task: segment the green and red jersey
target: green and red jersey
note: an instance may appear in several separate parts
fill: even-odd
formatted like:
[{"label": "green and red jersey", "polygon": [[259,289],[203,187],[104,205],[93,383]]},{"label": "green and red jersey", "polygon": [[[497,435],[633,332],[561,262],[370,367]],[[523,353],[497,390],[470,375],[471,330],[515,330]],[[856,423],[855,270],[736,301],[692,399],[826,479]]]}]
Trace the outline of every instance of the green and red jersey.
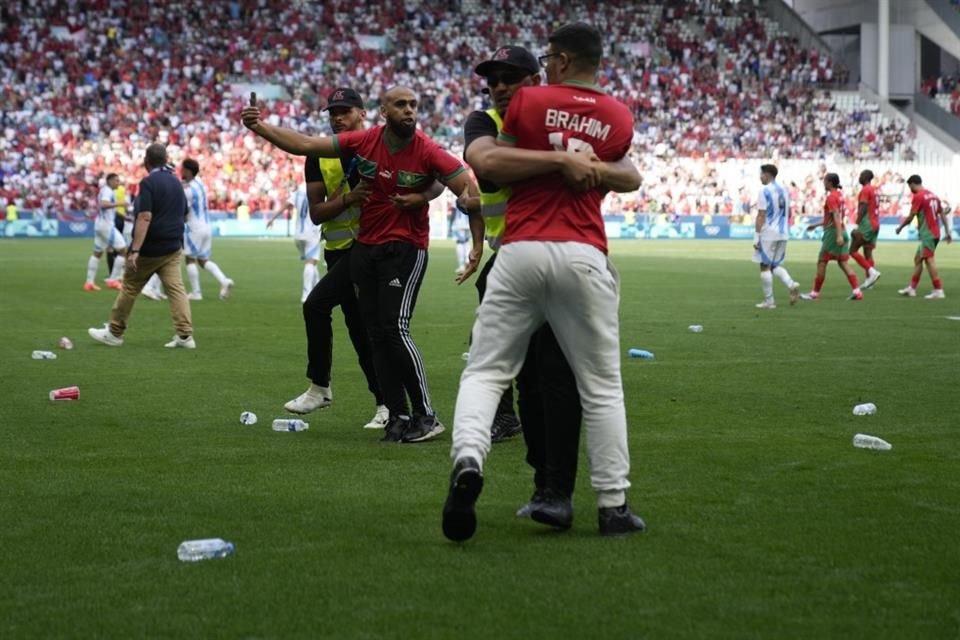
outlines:
[{"label": "green and red jersey", "polygon": [[919,227],[919,235],[921,239],[940,240],[941,234],[939,216],[942,204],[939,198],[928,189],[921,189],[912,196],[911,212],[917,215]]},{"label": "green and red jersey", "polygon": [[858,203],[867,203],[867,214],[860,222],[858,226],[863,231],[879,231],[879,196],[876,188],[871,184],[867,184],[862,187],[858,197]]}]

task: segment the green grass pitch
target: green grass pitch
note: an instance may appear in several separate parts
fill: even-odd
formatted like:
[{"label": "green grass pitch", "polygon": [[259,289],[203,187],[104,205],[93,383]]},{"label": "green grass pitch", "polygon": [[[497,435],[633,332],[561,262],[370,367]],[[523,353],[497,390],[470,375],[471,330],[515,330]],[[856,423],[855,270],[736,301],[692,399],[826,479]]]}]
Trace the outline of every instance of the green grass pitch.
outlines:
[{"label": "green grass pitch", "polygon": [[[426,362],[432,396],[447,430],[437,442],[387,447],[362,427],[374,411],[338,313],[335,319],[334,406],[309,417],[309,432],[274,433],[269,423],[306,384],[299,264],[291,241],[216,240],[214,258],[237,283],[233,299],[220,303],[210,274],[201,273],[206,299],[193,304],[197,351],[163,349],[172,334],[167,304],[140,299],[122,349],[94,344],[85,331],[106,321],[114,294],[81,291],[90,240],[0,241],[0,373],[0,567],[0,637],[445,638],[956,638],[960,633],[960,401],[957,390],[960,350],[960,317],[960,248],[942,245],[939,254],[947,300],[899,299],[910,269],[913,244],[881,244],[877,257],[883,277],[862,303],[847,302],[848,284],[831,265],[821,301],[789,307],[783,285],[775,283],[779,309],[759,312],[760,286],[748,241],[614,241],[610,252],[622,275],[622,345],[655,351],[656,361],[623,359],[632,463],[631,505],[647,520],[649,531],[629,539],[600,539],[584,461],[575,498],[575,528],[560,535],[513,516],[532,490],[520,439],[495,446],[488,463],[476,537],[465,545],[450,544],[440,533],[440,509],[446,493],[453,404],[477,294],[471,284],[455,287],[452,243],[436,242],[411,329]],[[190,565],[176,560],[180,540],[221,536],[237,544],[235,557]],[[807,290],[812,280],[817,244],[791,243],[786,265]],[[850,439],[861,430],[892,442],[889,453],[854,449]],[[52,403],[49,389],[78,384],[81,401]],[[854,403],[876,402],[877,416],[854,417]],[[56,361],[31,361],[33,349],[56,350]],[[243,409],[258,413],[257,426],[238,424]],[[73,352],[55,349],[63,334],[75,340]]]}]

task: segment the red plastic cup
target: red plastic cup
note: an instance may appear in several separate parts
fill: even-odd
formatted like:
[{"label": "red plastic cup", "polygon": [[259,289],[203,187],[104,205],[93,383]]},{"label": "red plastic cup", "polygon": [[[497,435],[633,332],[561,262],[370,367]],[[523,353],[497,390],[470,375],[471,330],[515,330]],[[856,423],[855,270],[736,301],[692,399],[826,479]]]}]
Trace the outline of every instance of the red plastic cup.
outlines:
[{"label": "red plastic cup", "polygon": [[78,386],[73,386],[64,388],[56,389],[50,391],[49,396],[51,401],[64,400],[78,400],[80,391]]}]

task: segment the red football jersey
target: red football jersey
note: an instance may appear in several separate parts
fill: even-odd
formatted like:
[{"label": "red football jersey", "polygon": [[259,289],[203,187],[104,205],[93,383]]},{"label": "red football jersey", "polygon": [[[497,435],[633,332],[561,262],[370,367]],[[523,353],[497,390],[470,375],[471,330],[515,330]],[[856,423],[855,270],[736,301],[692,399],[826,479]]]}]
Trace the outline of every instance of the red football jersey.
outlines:
[{"label": "red football jersey", "polygon": [[833,217],[831,212],[835,210],[839,210],[839,214],[841,225],[838,231],[842,233],[844,229],[845,217],[845,201],[841,189],[837,189],[828,193],[824,206],[824,215],[823,224],[824,228],[828,228],[834,226]]},{"label": "red football jersey", "polygon": [[[551,85],[523,88],[514,93],[499,138],[523,149],[545,150],[592,151],[603,161],[618,161],[627,154],[632,140],[634,117],[626,106],[595,87],[577,83]],[[506,208],[504,243],[527,240],[585,242],[607,253],[607,241],[600,206],[604,194],[596,189],[581,193],[569,187],[557,172],[515,183]]]},{"label": "red football jersey", "polygon": [[879,229],[879,197],[876,188],[871,184],[864,185],[859,193],[858,202],[863,203],[867,203],[868,207],[868,215],[871,228],[875,231]]},{"label": "red football jersey", "polygon": [[373,181],[371,195],[361,210],[358,242],[375,245],[395,241],[409,242],[422,249],[427,248],[429,241],[429,206],[425,205],[419,209],[397,209],[390,200],[390,196],[424,191],[436,180],[446,182],[464,170],[462,163],[419,130],[407,144],[400,149],[390,150],[384,138],[384,125],[364,131],[345,132],[334,136],[335,144],[342,157],[356,156],[356,167],[361,179]]},{"label": "red football jersey", "polygon": [[939,215],[942,206],[939,197],[926,189],[922,189],[913,195],[911,207],[911,212],[916,212],[920,220],[920,229],[922,234],[924,226],[935,239],[939,239],[941,235]]}]

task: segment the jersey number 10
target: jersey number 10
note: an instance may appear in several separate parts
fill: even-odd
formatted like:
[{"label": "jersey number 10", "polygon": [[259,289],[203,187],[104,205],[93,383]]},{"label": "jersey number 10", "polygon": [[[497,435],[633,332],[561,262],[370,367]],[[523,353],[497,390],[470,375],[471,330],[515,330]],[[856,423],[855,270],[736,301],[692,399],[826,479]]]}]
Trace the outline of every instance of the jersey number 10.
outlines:
[{"label": "jersey number 10", "polygon": [[594,153],[594,148],[590,143],[573,137],[568,138],[565,145],[563,140],[564,134],[561,132],[551,132],[548,136],[548,142],[556,151],[581,152],[587,152]]}]

